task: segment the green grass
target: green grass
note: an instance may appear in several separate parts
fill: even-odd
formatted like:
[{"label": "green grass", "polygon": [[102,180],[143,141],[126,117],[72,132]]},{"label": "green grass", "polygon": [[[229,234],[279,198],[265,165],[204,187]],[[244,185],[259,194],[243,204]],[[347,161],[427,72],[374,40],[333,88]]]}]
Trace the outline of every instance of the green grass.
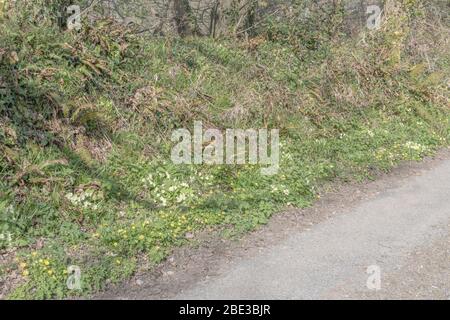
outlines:
[{"label": "green grass", "polygon": [[[52,27],[7,21],[5,32],[0,35],[0,42],[5,44],[0,66],[7,87],[0,92],[0,233],[12,236],[0,238],[0,246],[11,259],[0,268],[0,278],[9,281],[9,274],[20,273],[20,280],[8,294],[7,298],[60,298],[90,294],[103,288],[106,283],[116,283],[128,277],[139,267],[150,268],[164,259],[174,247],[188,243],[187,236],[203,230],[222,230],[224,235],[239,235],[267,222],[271,215],[289,206],[306,207],[314,202],[322,185],[330,181],[365,180],[406,160],[419,160],[449,143],[450,115],[442,85],[448,77],[448,56],[436,52],[436,72],[423,67],[424,63],[397,43],[406,43],[410,32],[425,42],[427,30],[413,30],[393,19],[384,30],[366,36],[366,45],[357,39],[329,39],[317,51],[309,52],[311,59],[299,59],[295,44],[266,37],[255,50],[233,40],[139,38],[118,27],[103,22],[78,34],[63,33]],[[281,132],[281,160],[279,174],[272,176],[262,176],[258,166],[238,166],[174,165],[170,159],[170,133],[177,128],[191,128],[195,119],[218,128],[279,128]],[[82,291],[68,290],[67,285],[67,268],[72,265],[81,267]],[[399,49],[401,60],[395,59]]]}]

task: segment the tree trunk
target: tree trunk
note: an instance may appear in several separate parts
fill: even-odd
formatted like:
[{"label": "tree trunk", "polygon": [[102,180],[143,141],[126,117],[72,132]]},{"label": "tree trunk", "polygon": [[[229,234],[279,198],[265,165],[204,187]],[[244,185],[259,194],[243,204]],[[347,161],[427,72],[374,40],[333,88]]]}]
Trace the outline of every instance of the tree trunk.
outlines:
[{"label": "tree trunk", "polygon": [[191,9],[190,7],[189,0],[174,0],[175,21],[176,23],[177,31],[180,36],[184,36],[192,34],[191,26],[190,25],[189,21],[189,17],[191,13]]}]

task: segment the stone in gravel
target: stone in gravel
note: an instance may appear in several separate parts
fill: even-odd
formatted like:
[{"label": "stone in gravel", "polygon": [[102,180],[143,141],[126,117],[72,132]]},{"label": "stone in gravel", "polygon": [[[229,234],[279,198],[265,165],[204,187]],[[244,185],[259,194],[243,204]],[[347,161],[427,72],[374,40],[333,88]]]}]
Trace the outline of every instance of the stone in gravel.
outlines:
[{"label": "stone in gravel", "polygon": [[188,234],[187,232],[185,236],[186,238],[187,239],[193,239],[194,238],[194,234],[188,232]]}]

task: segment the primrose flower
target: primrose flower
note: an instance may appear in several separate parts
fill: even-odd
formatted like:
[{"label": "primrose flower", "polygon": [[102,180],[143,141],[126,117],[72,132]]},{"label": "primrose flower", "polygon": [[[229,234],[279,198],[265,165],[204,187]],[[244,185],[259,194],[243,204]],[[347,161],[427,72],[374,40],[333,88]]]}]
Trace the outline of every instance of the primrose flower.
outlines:
[{"label": "primrose flower", "polygon": [[187,198],[185,194],[180,194],[177,198],[176,200],[178,204],[179,203],[180,203],[186,200],[186,198]]}]

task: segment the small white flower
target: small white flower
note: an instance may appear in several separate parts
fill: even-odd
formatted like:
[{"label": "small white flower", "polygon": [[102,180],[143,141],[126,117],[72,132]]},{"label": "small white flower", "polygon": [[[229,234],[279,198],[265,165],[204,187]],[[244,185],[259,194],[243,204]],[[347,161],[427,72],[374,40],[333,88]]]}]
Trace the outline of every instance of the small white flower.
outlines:
[{"label": "small white flower", "polygon": [[180,194],[177,198],[176,200],[178,204],[179,203],[180,203],[186,200],[187,198],[185,194]]}]

